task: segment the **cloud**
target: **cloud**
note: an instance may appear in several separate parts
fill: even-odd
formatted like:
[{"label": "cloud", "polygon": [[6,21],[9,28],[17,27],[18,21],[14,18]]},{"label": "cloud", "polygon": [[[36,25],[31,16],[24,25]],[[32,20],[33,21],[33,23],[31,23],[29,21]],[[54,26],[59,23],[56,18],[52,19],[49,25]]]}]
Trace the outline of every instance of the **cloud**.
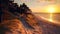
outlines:
[{"label": "cloud", "polygon": [[34,0],[37,2],[55,2],[57,0]]}]

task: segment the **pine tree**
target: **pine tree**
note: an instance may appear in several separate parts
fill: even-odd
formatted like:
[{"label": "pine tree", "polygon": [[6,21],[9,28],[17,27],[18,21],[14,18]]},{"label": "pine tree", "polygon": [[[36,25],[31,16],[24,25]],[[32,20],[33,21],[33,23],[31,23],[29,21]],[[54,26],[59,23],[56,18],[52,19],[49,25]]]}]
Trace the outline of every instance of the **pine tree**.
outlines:
[{"label": "pine tree", "polygon": [[[30,11],[29,7],[27,7],[27,6],[24,2],[21,6],[20,4],[20,14],[23,14],[21,13],[26,14],[31,13],[31,9]],[[29,11],[29,12],[28,13],[28,11]]]}]

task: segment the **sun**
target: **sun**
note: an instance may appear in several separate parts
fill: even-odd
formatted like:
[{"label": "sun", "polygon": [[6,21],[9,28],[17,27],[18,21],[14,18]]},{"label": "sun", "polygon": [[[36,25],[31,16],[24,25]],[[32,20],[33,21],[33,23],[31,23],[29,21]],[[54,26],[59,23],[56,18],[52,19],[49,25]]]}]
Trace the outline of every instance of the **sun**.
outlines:
[{"label": "sun", "polygon": [[59,10],[58,9],[57,5],[49,5],[45,7],[46,12],[49,13],[55,13]]},{"label": "sun", "polygon": [[48,10],[49,13],[54,13],[56,11],[54,7],[49,7]]}]

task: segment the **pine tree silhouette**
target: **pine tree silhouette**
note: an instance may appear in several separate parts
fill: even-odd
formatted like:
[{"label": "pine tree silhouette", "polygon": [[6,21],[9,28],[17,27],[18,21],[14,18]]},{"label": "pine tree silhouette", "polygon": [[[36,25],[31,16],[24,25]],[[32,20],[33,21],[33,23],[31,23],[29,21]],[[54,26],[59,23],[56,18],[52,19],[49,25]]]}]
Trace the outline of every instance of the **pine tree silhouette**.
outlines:
[{"label": "pine tree silhouette", "polygon": [[[31,13],[31,10],[29,9],[29,7],[27,7],[27,5],[24,3],[22,5],[20,5],[20,9],[19,9],[20,11],[19,11],[20,14],[25,14],[27,16],[28,13]],[[29,11],[29,12],[28,12]]]}]

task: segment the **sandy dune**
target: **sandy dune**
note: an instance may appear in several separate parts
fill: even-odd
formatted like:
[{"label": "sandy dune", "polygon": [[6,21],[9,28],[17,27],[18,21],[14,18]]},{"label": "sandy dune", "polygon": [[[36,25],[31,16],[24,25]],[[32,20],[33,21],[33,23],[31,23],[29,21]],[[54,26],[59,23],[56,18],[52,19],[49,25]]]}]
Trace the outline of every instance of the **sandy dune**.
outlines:
[{"label": "sandy dune", "polygon": [[[10,15],[10,17],[9,16],[7,16],[9,13],[6,13],[6,16],[5,16],[6,18],[2,21],[2,23],[0,24],[0,34],[60,34],[60,26],[56,24],[54,24],[48,21],[44,20],[43,18],[39,17],[37,15],[33,15],[33,14],[28,14],[27,17],[24,15],[24,16],[20,16],[18,19],[17,17],[13,17],[13,15]],[[4,20],[7,19],[7,17],[9,17],[10,18],[10,20]],[[4,15],[5,15],[5,14]],[[3,16],[4,17],[4,16]],[[13,19],[14,18],[14,19]]]}]

